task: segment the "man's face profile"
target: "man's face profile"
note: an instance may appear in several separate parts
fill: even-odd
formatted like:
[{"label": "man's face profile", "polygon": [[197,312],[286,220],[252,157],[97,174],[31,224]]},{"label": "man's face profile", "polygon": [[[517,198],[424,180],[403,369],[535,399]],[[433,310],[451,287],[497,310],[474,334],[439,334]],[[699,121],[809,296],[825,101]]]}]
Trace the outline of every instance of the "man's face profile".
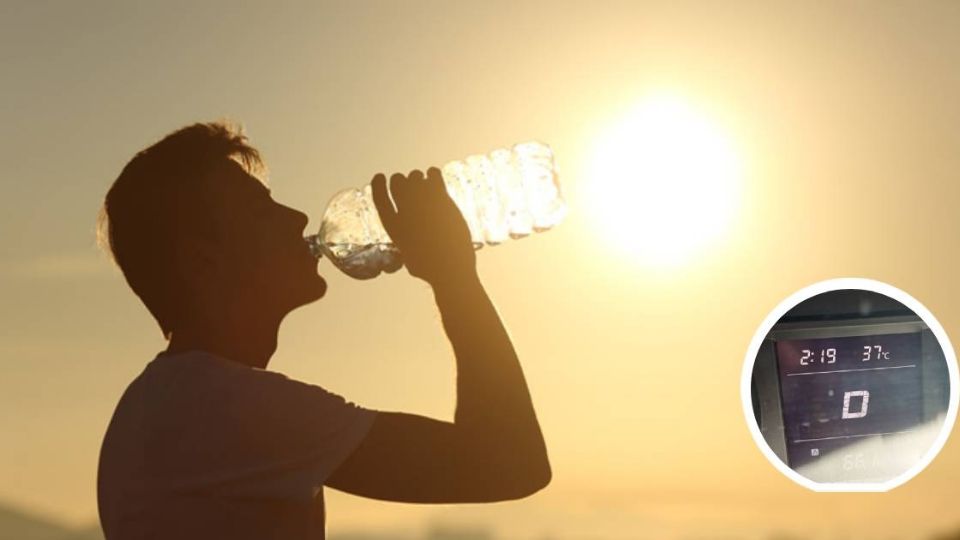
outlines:
[{"label": "man's face profile", "polygon": [[317,274],[317,263],[303,238],[308,216],[273,200],[266,185],[255,176],[264,169],[258,150],[248,145],[241,131],[226,123],[209,123],[186,126],[135,155],[109,189],[100,212],[99,234],[133,289],[157,321],[167,340],[174,333],[204,332],[225,318],[237,321],[276,323],[293,309],[323,297],[327,283]]},{"label": "man's face profile", "polygon": [[219,291],[228,306],[246,309],[266,309],[282,315],[294,308],[321,298],[326,290],[326,282],[316,272],[316,262],[302,238],[308,219],[303,213],[278,203],[271,198],[269,189],[233,159],[223,159],[204,178],[197,195],[208,219],[207,227],[188,238],[181,271],[193,291],[211,288]]}]

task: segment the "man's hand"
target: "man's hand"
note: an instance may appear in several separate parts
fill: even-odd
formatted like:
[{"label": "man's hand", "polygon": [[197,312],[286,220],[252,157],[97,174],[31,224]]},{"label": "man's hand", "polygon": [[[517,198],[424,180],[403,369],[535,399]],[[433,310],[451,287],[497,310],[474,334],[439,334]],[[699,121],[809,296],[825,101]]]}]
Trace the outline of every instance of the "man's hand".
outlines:
[{"label": "man's hand", "polygon": [[517,355],[502,322],[476,274],[475,256],[466,222],[446,192],[439,169],[431,168],[425,180],[421,171],[391,177],[390,188],[396,208],[389,199],[384,175],[377,175],[372,182],[372,195],[384,226],[400,250],[410,273],[431,283],[444,328],[457,360],[457,403],[453,423],[402,413],[380,412],[362,443],[325,481],[328,486],[361,496],[386,500],[429,503],[490,502],[525,497],[548,485],[552,475],[546,447]]},{"label": "man's hand", "polygon": [[433,286],[462,280],[476,275],[475,255],[467,223],[459,210],[447,193],[441,172],[437,167],[430,167],[425,178],[421,170],[413,170],[406,176],[398,173],[391,176],[389,188],[393,201],[388,197],[386,177],[378,173],[371,182],[372,196],[383,226],[399,250],[403,261],[410,274],[424,280]]}]

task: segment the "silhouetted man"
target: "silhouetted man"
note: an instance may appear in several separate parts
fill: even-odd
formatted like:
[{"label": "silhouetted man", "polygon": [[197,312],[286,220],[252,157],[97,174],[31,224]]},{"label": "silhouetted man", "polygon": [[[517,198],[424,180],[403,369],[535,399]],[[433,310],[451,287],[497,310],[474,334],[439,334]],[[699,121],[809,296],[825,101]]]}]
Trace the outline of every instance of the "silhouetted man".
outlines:
[{"label": "silhouetted man", "polygon": [[507,334],[476,273],[474,255],[466,223],[446,193],[438,168],[389,178],[377,174],[372,181],[375,203],[386,229],[400,249],[408,272],[430,284],[457,361],[457,404],[454,423],[403,413],[368,410],[314,385],[299,382],[265,369],[276,347],[279,324],[290,310],[321,298],[327,288],[302,237],[308,217],[275,201],[256,175],[260,157],[241,134],[222,124],[196,124],[175,132],[133,157],[109,190],[101,214],[101,232],[125,278],[159,324],[168,344],[129,386],[119,402],[103,442],[98,473],[99,514],[107,539],[324,539],[323,485],[375,499],[428,503],[487,502],[524,497],[548,485],[551,475],[545,447],[519,362]]}]

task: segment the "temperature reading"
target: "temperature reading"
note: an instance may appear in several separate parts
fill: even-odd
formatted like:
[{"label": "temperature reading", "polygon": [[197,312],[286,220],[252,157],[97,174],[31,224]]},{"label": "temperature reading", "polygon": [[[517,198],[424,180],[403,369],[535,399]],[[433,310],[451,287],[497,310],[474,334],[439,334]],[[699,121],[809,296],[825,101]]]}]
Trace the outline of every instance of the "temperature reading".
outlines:
[{"label": "temperature reading", "polygon": [[834,348],[824,348],[826,349],[821,349],[817,352],[809,349],[804,349],[801,351],[802,355],[800,359],[800,365],[805,366],[816,363],[823,364],[831,364],[836,363],[837,350]]},{"label": "temperature reading", "polygon": [[865,362],[873,360],[891,360],[890,352],[883,350],[882,346],[878,345],[865,345],[863,348],[863,354],[861,361]]}]

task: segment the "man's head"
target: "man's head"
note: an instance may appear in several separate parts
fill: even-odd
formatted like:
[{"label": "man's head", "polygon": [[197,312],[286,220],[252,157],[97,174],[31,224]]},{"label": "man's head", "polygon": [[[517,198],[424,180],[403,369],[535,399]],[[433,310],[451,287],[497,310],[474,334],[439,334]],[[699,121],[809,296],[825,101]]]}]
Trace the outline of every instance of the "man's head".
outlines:
[{"label": "man's head", "polygon": [[129,283],[167,335],[199,317],[226,315],[281,317],[296,307],[322,297],[327,285],[316,273],[316,262],[301,238],[308,219],[303,213],[274,202],[266,185],[255,175],[263,169],[259,154],[239,131],[221,123],[194,124],[176,131],[133,157],[108,191],[100,215],[100,236]]}]

